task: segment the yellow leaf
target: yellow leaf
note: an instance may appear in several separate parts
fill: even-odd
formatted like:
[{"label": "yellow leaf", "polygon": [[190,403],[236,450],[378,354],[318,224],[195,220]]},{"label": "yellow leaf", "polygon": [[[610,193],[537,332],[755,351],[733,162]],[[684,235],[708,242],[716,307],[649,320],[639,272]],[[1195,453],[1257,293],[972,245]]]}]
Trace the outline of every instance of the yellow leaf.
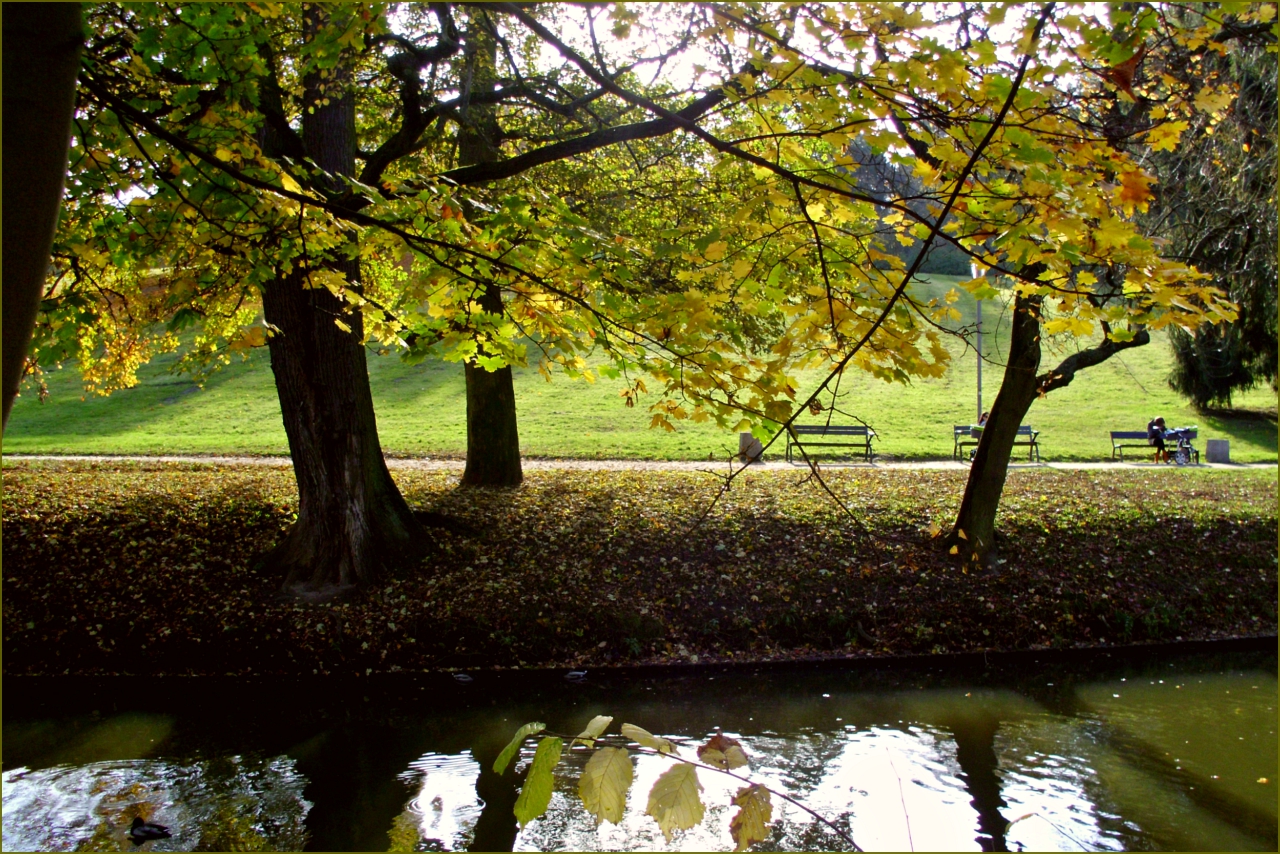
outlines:
[{"label": "yellow leaf", "polygon": [[758,784],[753,784],[738,791],[732,802],[741,808],[731,821],[730,826],[731,835],[736,844],[735,851],[744,851],[752,844],[764,841],[767,836],[767,826],[771,820],[772,814],[771,798],[768,789]]},{"label": "yellow leaf", "polygon": [[613,716],[598,715],[592,719],[582,733],[579,734],[571,743],[570,747],[582,744],[589,747],[593,746],[593,740],[599,737],[613,720]]},{"label": "yellow leaf", "polygon": [[687,829],[695,826],[702,820],[705,809],[698,794],[702,787],[697,778],[695,766],[682,763],[669,769],[658,778],[650,792],[646,813],[656,820],[666,839],[670,843],[674,831]]},{"label": "yellow leaf", "polygon": [[606,821],[620,823],[625,808],[626,794],[633,779],[633,770],[628,752],[624,748],[605,747],[595,751],[583,770],[579,784],[579,794],[587,811],[597,818],[597,822]]},{"label": "yellow leaf", "polygon": [[728,244],[723,241],[716,241],[708,246],[703,256],[706,260],[714,262],[723,259],[728,249]]},{"label": "yellow leaf", "polygon": [[621,735],[645,747],[657,750],[661,753],[668,754],[674,754],[678,753],[676,746],[667,739],[655,736],[642,728],[625,723],[621,727]]},{"label": "yellow leaf", "polygon": [[1206,112],[1218,112],[1223,110],[1231,104],[1235,96],[1229,92],[1222,91],[1213,87],[1205,87],[1198,92],[1194,99],[1194,104],[1197,109]]},{"label": "yellow leaf", "polygon": [[1185,121],[1173,121],[1160,124],[1148,131],[1146,135],[1146,141],[1153,151],[1167,150],[1171,151],[1176,148],[1184,131],[1189,127],[1189,123]]},{"label": "yellow leaf", "polygon": [[252,327],[242,331],[240,335],[228,343],[228,350],[233,351],[242,351],[256,346],[260,346],[265,338],[265,331],[260,327]]},{"label": "yellow leaf", "polygon": [[1152,195],[1149,187],[1155,181],[1148,175],[1138,169],[1120,174],[1121,185],[1117,193],[1116,200],[1126,212],[1132,213],[1135,207],[1144,212],[1147,208],[1147,203]]},{"label": "yellow leaf", "polygon": [[706,764],[727,770],[731,770],[747,766],[749,761],[741,745],[737,740],[722,734],[716,734],[697,750],[698,757]]}]

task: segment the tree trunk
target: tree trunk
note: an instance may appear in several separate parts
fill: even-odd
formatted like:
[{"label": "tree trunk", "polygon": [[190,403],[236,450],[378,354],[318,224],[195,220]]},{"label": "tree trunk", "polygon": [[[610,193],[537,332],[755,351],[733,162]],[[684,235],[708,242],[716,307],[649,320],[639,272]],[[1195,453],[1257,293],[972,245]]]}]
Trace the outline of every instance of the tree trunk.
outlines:
[{"label": "tree trunk", "polygon": [[[269,338],[269,351],[299,491],[298,519],[268,557],[268,565],[283,572],[283,592],[307,600],[325,600],[376,581],[384,570],[420,556],[424,534],[387,470],[378,438],[364,349],[362,317],[327,289],[310,287],[306,274],[312,259],[298,258],[293,269],[264,288],[264,319],[280,331]],[[354,102],[349,92],[321,92],[315,81],[309,81],[308,101],[317,106],[303,115],[303,139],[309,155],[318,166],[333,174],[353,175],[356,145]],[[359,286],[359,261],[329,261],[325,265],[343,273],[354,288]],[[337,319],[349,325],[350,332],[338,328]]]},{"label": "tree trunk", "polygon": [[995,560],[994,522],[1018,428],[1039,392],[1038,372],[1041,355],[1039,315],[1042,298],[1019,295],[1015,296],[1009,359],[1002,383],[975,452],[962,503],[953,529],[944,542],[948,548],[954,547],[965,562],[989,566]]},{"label": "tree trunk", "polygon": [[3,409],[1,425],[6,424],[17,392],[49,265],[52,240],[56,228],[65,175],[79,58],[83,40],[80,4],[7,3],[3,9],[3,110],[6,130],[3,141],[3,172],[10,177],[3,198],[3,343],[2,366]]},{"label": "tree trunk", "polygon": [[[465,365],[467,408],[467,455],[462,484],[468,486],[515,486],[523,482],[512,371],[509,365],[494,371],[489,371],[469,360]],[[485,312],[497,314],[503,311],[500,292],[496,286],[489,286],[480,302]]]},{"label": "tree trunk", "polygon": [[[464,364],[467,402],[467,450],[466,465],[461,483],[465,486],[516,486],[523,480],[520,455],[512,369],[508,366],[490,372],[471,360]],[[492,108],[467,103],[461,111],[458,149],[460,167],[495,161],[499,158],[498,138],[499,130]],[[485,13],[473,9],[469,14],[468,39],[469,74],[464,88],[466,94],[492,88],[494,84],[497,45],[485,22]],[[501,289],[491,282],[482,293],[478,302],[487,314],[501,315],[504,311]],[[465,212],[470,219],[474,212],[468,205]]]},{"label": "tree trunk", "polygon": [[347,317],[353,331],[344,333],[334,322],[344,305],[326,289],[304,288],[304,272],[299,270],[271,283],[264,291],[264,318],[282,331],[268,339],[272,365],[299,492],[298,518],[268,558],[268,565],[283,572],[283,592],[305,599],[324,600],[376,581],[384,570],[419,556],[424,534],[387,470],[378,439],[358,312]]}]

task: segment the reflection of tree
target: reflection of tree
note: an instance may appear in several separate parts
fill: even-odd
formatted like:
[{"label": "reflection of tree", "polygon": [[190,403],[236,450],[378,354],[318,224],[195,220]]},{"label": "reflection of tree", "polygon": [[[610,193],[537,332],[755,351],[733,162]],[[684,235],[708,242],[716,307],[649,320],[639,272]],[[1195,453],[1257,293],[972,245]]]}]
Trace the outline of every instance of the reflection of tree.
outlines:
[{"label": "reflection of tree", "polygon": [[997,773],[999,763],[995,748],[995,736],[1001,721],[993,715],[967,721],[952,730],[956,746],[956,759],[966,780],[966,787],[972,798],[971,803],[978,815],[979,843],[984,851],[1008,851],[1005,836],[1006,821],[1000,810],[1007,806],[1000,793],[1000,780]]},{"label": "reflection of tree", "polygon": [[135,850],[124,833],[135,815],[169,826],[174,840],[165,844],[176,849],[223,851],[302,851],[307,841],[305,819],[312,805],[302,797],[306,780],[298,774],[292,760],[284,756],[265,760],[228,757],[182,765],[162,760],[119,760],[36,770],[17,769],[4,774],[5,802],[3,849],[8,850]]}]

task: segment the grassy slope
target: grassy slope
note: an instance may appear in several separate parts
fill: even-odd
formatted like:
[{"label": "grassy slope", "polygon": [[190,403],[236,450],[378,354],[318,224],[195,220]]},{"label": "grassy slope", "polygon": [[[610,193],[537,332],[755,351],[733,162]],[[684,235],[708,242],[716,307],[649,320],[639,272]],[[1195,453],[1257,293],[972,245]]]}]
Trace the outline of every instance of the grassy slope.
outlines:
[{"label": "grassy slope", "polygon": [[[286,453],[287,448],[266,351],[260,350],[216,375],[203,389],[167,372],[174,358],[164,356],[141,372],[144,381],[136,388],[83,400],[74,368],[50,375],[50,399],[41,405],[29,389],[17,402],[2,446],[5,453]],[[1142,429],[1149,418],[1162,413],[1170,424],[1199,424],[1201,448],[1206,438],[1228,438],[1234,462],[1276,461],[1275,396],[1267,388],[1238,397],[1238,406],[1270,417],[1208,417],[1196,414],[1166,386],[1172,356],[1162,335],[1152,345],[1117,357],[1082,374],[1073,385],[1034,404],[1027,421],[1040,430],[1045,459],[1084,460],[1110,457],[1110,429]],[[674,434],[649,429],[645,408],[625,409],[618,394],[622,383],[602,380],[592,384],[560,377],[547,384],[533,368],[516,371],[522,451],[533,457],[695,459],[737,451],[737,437],[709,425],[684,425]],[[949,457],[952,449],[951,425],[972,422],[976,414],[976,359],[954,341],[955,362],[944,378],[903,386],[852,374],[843,381],[840,407],[870,423],[881,436],[876,451],[893,458]],[[410,367],[393,357],[370,357],[370,372],[383,446],[391,454],[461,456],[465,453],[465,407],[461,366],[437,361]],[[990,409],[999,385],[1007,319],[996,305],[985,307],[985,350],[994,363],[984,365],[984,405]],[[1073,342],[1049,342],[1045,365],[1056,364]],[[961,297],[962,324],[972,322],[973,301]],[[932,290],[940,293],[951,280],[938,276]],[[815,374],[808,378],[809,389],[821,378]]]}]

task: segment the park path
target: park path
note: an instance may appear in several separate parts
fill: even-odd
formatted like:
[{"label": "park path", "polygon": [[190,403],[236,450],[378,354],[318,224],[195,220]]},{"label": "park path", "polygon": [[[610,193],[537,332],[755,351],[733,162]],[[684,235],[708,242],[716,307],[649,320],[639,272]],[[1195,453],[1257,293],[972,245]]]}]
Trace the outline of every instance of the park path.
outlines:
[{"label": "park path", "polygon": [[[10,454],[3,457],[7,461],[146,462],[201,463],[221,465],[258,465],[284,467],[292,464],[288,456],[217,455],[80,455]],[[726,460],[686,461],[547,459],[526,459],[522,460],[523,470],[670,470],[728,472],[729,464]],[[1011,469],[1082,470],[1176,468],[1147,462],[1053,462],[1029,463],[1012,460]],[[967,464],[950,460],[902,461],[879,459],[873,463],[857,463],[823,468],[853,468],[870,471],[904,469],[933,470],[967,470]],[[462,470],[465,462],[460,459],[421,457],[387,457],[387,466],[392,469],[425,470]],[[1192,468],[1232,470],[1276,467],[1276,463],[1200,463]],[[751,471],[802,471],[803,466],[789,464],[779,459],[751,465]]]}]

